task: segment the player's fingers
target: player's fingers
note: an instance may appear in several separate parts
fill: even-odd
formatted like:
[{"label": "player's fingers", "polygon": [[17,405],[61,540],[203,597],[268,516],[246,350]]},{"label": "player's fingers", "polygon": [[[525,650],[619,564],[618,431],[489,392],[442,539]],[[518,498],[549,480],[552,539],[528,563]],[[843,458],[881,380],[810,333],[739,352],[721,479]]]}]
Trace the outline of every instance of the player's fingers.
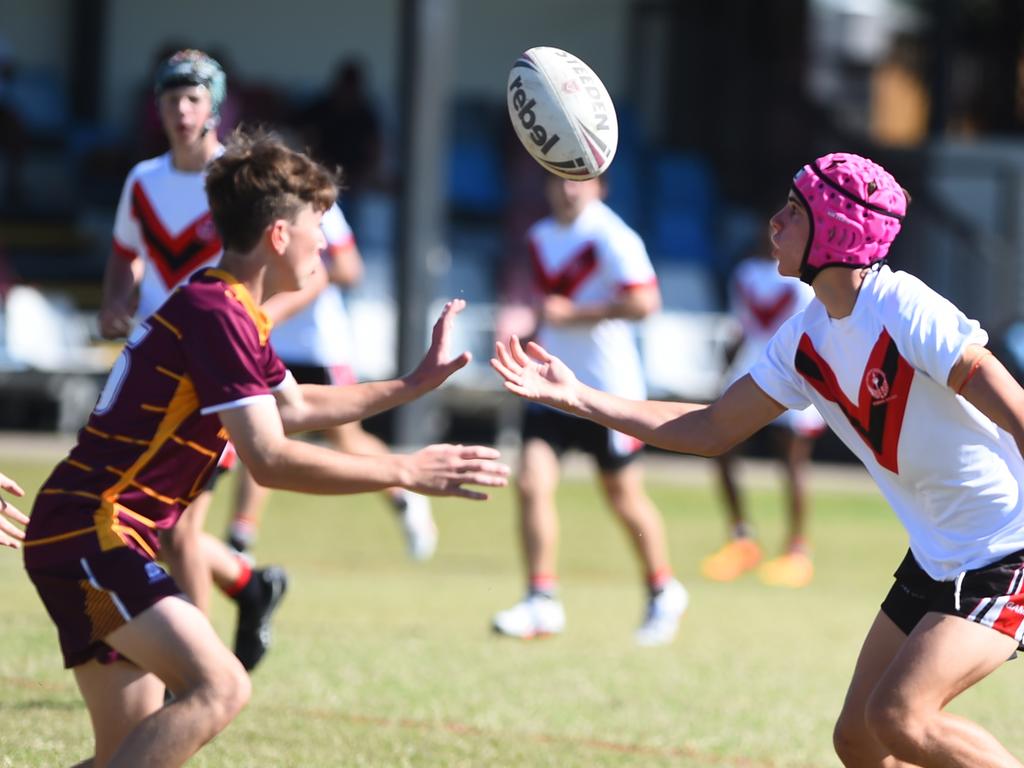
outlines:
[{"label": "player's fingers", "polygon": [[510,350],[512,359],[522,367],[526,367],[530,361],[523,348],[518,337],[514,335],[511,338]]},{"label": "player's fingers", "polygon": [[18,540],[24,540],[25,536],[24,532],[19,528],[15,526],[11,523],[0,517],[0,532],[8,536]]},{"label": "player's fingers", "polygon": [[0,489],[10,492],[19,497],[24,495],[24,490],[12,479],[0,473]]},{"label": "player's fingers", "polygon": [[519,375],[504,365],[497,358],[491,358],[490,363],[492,367],[500,376],[506,380],[510,380],[519,381]]},{"label": "player's fingers", "polygon": [[449,495],[469,500],[482,501],[487,500],[489,497],[487,493],[464,488],[461,486],[453,486],[449,491]]},{"label": "player's fingers", "polygon": [[551,361],[552,357],[550,353],[540,345],[534,341],[530,341],[527,345],[526,352],[532,357],[540,360],[546,363]]},{"label": "player's fingers", "polygon": [[471,445],[469,446],[456,446],[459,450],[459,456],[464,459],[482,459],[492,460],[500,458],[500,451],[493,447],[477,445]]},{"label": "player's fingers", "polygon": [[511,367],[512,362],[508,347],[502,341],[497,341],[495,345],[495,357],[507,367]]},{"label": "player's fingers", "polygon": [[531,394],[531,390],[524,386],[518,383],[506,380],[504,384],[505,389],[514,394],[526,398],[530,398]]},{"label": "player's fingers", "polygon": [[23,513],[13,505],[8,502],[5,502],[0,512],[9,519],[14,521],[23,525],[27,525],[29,521],[28,516]]},{"label": "player's fingers", "polygon": [[458,357],[450,361],[445,367],[446,373],[446,378],[467,365],[472,360],[472,356],[469,351],[464,352]]}]

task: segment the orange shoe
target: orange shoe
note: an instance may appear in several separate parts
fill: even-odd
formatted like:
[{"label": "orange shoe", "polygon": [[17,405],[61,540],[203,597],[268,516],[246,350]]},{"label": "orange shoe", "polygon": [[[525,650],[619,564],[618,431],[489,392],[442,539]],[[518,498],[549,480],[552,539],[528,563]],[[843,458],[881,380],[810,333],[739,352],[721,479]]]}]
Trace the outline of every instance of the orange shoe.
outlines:
[{"label": "orange shoe", "polygon": [[705,578],[716,581],[726,582],[735,580],[744,573],[756,567],[760,561],[762,556],[760,548],[755,540],[744,537],[731,540],[716,552],[705,558],[701,563],[701,572]]},{"label": "orange shoe", "polygon": [[813,563],[809,555],[803,552],[789,552],[762,564],[758,571],[758,577],[765,585],[793,588],[801,588],[806,586],[812,581],[814,572]]}]

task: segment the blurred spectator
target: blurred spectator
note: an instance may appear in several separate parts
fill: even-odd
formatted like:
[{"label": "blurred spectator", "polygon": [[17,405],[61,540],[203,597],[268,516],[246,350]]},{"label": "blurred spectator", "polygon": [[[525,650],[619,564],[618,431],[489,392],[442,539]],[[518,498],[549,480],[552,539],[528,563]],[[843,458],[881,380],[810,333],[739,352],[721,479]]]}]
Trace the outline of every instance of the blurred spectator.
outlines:
[{"label": "blurred spectator", "polygon": [[375,107],[366,93],[363,65],[355,60],[343,60],[337,67],[327,92],[298,114],[298,125],[313,152],[320,161],[329,166],[340,165],[343,169],[347,185],[344,199],[349,203],[357,203],[361,191],[380,183],[381,139],[380,122]]}]

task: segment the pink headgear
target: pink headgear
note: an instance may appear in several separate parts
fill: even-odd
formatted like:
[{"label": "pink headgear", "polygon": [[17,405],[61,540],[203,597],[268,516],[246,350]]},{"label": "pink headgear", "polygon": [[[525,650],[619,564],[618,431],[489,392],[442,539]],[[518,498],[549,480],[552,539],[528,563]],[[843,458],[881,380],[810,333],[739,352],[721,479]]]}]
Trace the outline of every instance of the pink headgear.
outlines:
[{"label": "pink headgear", "polygon": [[868,266],[885,260],[891,244],[900,230],[907,206],[907,199],[904,191],[889,172],[871,160],[850,153],[831,153],[819,158],[799,170],[793,180],[794,192],[808,210],[811,224],[811,230],[801,266],[800,278],[809,285],[823,268],[833,266],[856,268]]}]

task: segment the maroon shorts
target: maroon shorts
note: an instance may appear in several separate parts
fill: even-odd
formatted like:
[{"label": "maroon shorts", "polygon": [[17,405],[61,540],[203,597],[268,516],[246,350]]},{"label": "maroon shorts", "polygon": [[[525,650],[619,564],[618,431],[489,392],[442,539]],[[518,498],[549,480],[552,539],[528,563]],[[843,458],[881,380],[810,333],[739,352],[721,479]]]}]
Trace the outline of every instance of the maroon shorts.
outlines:
[{"label": "maroon shorts", "polygon": [[165,597],[182,595],[174,580],[161,566],[130,548],[120,547],[109,551],[94,553],[75,561],[68,561],[27,571],[57,629],[65,666],[70,668],[94,659],[106,664],[119,657],[102,639]]}]

